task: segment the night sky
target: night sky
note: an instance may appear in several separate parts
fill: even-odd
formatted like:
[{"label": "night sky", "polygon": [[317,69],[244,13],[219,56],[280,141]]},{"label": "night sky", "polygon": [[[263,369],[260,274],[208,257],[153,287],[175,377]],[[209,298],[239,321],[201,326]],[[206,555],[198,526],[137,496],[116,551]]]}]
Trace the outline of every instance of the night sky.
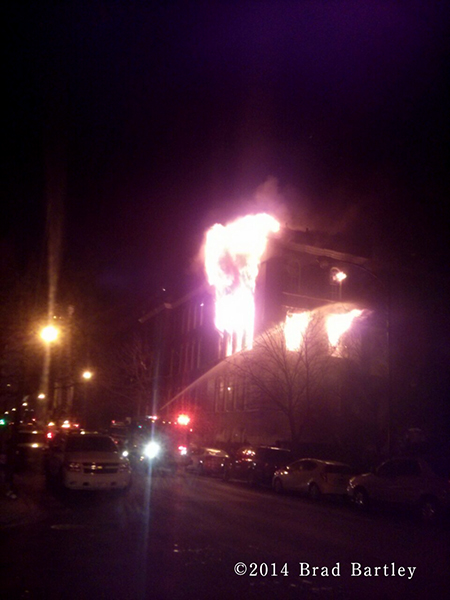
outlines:
[{"label": "night sky", "polygon": [[205,230],[216,221],[227,221],[250,210],[270,210],[287,225],[350,233],[407,256],[422,254],[430,261],[440,260],[447,248],[448,152],[449,3],[432,1],[242,2],[38,2],[33,6],[2,3],[3,22],[7,31],[4,124],[6,157],[2,179],[1,259],[22,261],[43,251],[47,205],[64,215],[62,268],[87,267],[98,285],[151,297],[161,286],[175,285],[190,269]]}]

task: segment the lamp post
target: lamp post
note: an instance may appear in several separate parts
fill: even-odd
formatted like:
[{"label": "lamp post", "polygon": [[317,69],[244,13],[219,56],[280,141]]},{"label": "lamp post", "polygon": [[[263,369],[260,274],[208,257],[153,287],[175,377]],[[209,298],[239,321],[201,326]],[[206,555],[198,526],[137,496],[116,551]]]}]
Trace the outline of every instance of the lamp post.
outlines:
[{"label": "lamp post", "polygon": [[342,285],[343,281],[347,278],[347,274],[338,268],[333,266],[330,270],[330,284],[338,286],[338,298],[340,302],[342,299]]},{"label": "lamp post", "polygon": [[59,336],[59,329],[53,325],[49,324],[41,329],[40,333],[40,337],[44,344],[45,351],[44,356],[44,361],[41,386],[42,391],[38,398],[43,399],[42,417],[44,420],[47,418],[49,410],[49,405],[51,400],[50,395],[50,386],[49,381],[50,377],[51,355],[51,345],[56,342]]},{"label": "lamp post", "polygon": [[85,383],[84,386],[84,411],[83,409],[84,415],[84,423],[85,427],[87,426],[88,404],[88,386],[93,376],[93,372],[89,369],[87,369],[82,372],[82,378]]},{"label": "lamp post", "polygon": [[[389,456],[392,450],[392,410],[393,380],[392,357],[391,322],[392,301],[391,296],[391,288],[390,281],[382,279],[372,271],[363,265],[349,261],[342,260],[338,260],[337,263],[348,265],[351,269],[355,268],[365,273],[373,279],[382,288],[385,298],[385,307],[386,319],[385,323],[386,339],[387,363],[387,405],[386,448]],[[319,257],[318,261],[320,268],[330,268],[330,284],[339,285],[339,300],[341,300],[342,292],[341,287],[342,283],[349,275],[336,266],[330,267],[328,258],[324,257]]]}]

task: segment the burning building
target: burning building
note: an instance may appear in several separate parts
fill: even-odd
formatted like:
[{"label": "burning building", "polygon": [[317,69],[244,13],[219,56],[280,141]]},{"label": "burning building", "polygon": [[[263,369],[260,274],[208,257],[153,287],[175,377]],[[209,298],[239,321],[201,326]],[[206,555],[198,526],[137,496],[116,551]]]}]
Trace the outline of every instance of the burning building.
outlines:
[{"label": "burning building", "polygon": [[[313,441],[336,435],[331,424],[356,408],[363,420],[381,419],[388,361],[386,343],[387,332],[385,310],[378,311],[380,296],[369,283],[374,279],[368,270],[369,259],[343,245],[343,241],[284,228],[269,214],[245,216],[226,226],[217,224],[208,231],[205,240],[205,284],[173,302],[161,304],[142,318],[141,323],[156,339],[159,357],[150,411],[176,412],[189,411],[205,441],[226,444],[292,442],[293,438]],[[350,373],[351,351],[366,376],[371,379],[370,391],[378,398],[377,415],[361,415],[374,400],[356,388],[354,372]],[[285,380],[262,366],[271,363],[266,351],[268,345],[272,348],[277,369],[285,372]],[[348,333],[354,329],[357,342],[348,343]]]}]

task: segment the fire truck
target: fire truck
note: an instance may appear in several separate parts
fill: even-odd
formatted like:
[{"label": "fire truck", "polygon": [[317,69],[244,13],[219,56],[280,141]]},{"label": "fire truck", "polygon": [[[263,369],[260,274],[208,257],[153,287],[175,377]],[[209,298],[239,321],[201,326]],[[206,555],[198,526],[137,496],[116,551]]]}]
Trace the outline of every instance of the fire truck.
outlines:
[{"label": "fire truck", "polygon": [[176,471],[178,467],[186,464],[187,456],[187,452],[192,431],[190,424],[191,419],[187,414],[181,414],[173,419],[162,419],[154,417],[150,417],[150,422],[146,426],[141,428],[140,439],[138,442],[138,453],[140,463],[148,469],[152,469],[159,472],[164,471]]}]

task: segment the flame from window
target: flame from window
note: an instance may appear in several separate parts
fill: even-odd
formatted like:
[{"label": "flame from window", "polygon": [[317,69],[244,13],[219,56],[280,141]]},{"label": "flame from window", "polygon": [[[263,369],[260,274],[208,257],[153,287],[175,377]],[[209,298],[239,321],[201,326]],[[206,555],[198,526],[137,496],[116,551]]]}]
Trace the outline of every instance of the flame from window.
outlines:
[{"label": "flame from window", "polygon": [[[324,315],[325,332],[327,336],[332,356],[341,356],[341,349],[340,345],[344,334],[349,331],[355,319],[362,315],[364,311],[357,309],[352,309],[337,313],[331,313]],[[290,351],[296,351],[300,350],[305,342],[305,338],[308,327],[313,319],[315,312],[324,310],[328,313],[329,307],[306,312],[296,313],[287,314],[284,325],[284,333],[286,348]]]},{"label": "flame from window", "polygon": [[308,311],[307,312],[287,314],[284,326],[284,333],[286,346],[288,350],[293,351],[299,350],[302,345],[306,331],[310,322],[312,312]]},{"label": "flame from window", "polygon": [[215,325],[220,332],[227,335],[227,347],[226,352],[228,356],[244,348],[250,349],[253,343],[255,312],[255,288],[260,262],[266,248],[268,235],[279,231],[280,226],[276,218],[264,213],[239,218],[225,226],[216,223],[206,234],[205,253],[205,268],[209,284],[215,288]]},{"label": "flame from window", "polygon": [[332,354],[337,356],[340,354],[339,349],[339,343],[342,336],[345,333],[350,329],[354,320],[362,314],[362,311],[358,309],[354,309],[348,312],[340,314],[331,314],[326,317],[326,328],[330,345],[333,350]]}]

